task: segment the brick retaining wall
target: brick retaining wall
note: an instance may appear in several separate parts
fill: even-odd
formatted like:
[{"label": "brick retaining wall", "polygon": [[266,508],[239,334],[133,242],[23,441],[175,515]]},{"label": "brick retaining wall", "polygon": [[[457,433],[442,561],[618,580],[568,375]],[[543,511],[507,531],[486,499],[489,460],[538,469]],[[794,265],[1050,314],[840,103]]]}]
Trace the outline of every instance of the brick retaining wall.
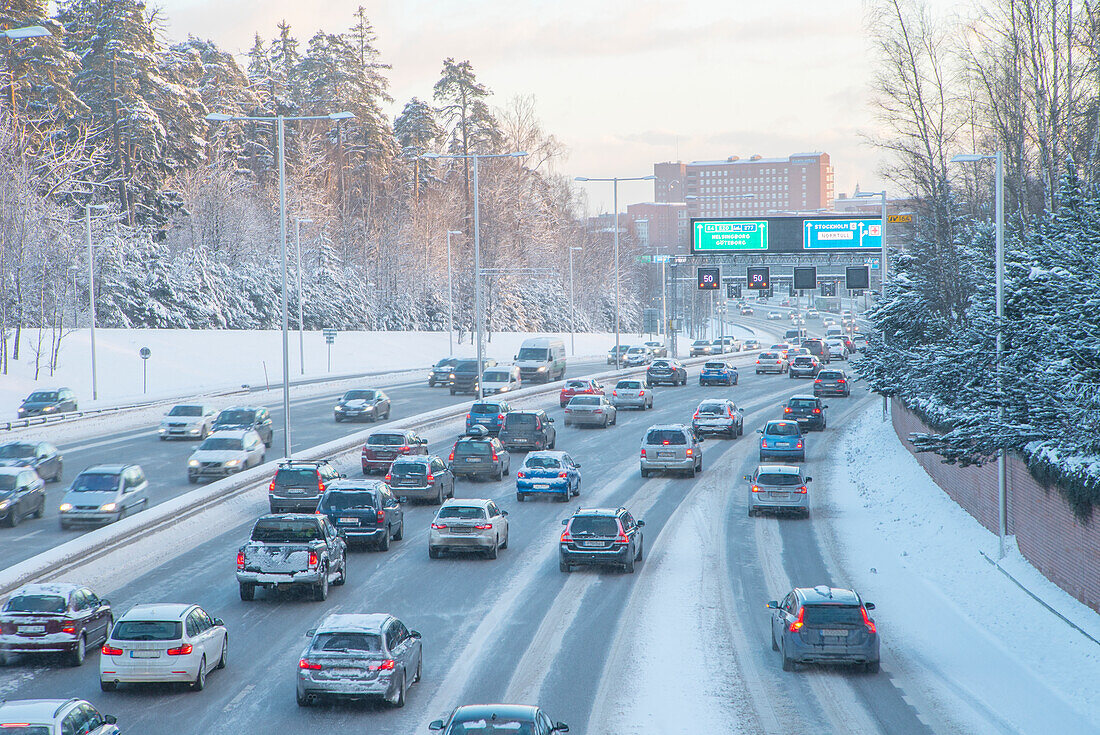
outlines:
[{"label": "brick retaining wall", "polygon": [[[1006,461],[1008,496],[1008,532],[1015,535],[1020,551],[1041,573],[1072,595],[1095,610],[1100,611],[1100,508],[1089,521],[1081,522],[1056,489],[1044,487],[1036,482],[1021,459],[1011,456]],[[946,464],[934,453],[914,453],[914,457],[941,489],[992,533],[996,533],[998,525],[996,462],[990,462],[980,467],[962,467]],[[894,429],[905,447],[913,452],[907,436],[930,431],[917,416],[898,402],[891,400],[891,416]]]}]

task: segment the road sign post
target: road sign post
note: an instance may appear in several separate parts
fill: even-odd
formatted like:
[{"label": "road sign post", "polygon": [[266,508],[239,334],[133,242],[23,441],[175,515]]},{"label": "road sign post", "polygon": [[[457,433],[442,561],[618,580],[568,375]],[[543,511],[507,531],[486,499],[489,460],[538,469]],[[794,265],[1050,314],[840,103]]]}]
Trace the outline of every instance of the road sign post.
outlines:
[{"label": "road sign post", "polygon": [[327,347],[328,356],[327,365],[327,371],[331,373],[331,349],[336,337],[337,331],[336,329],[326,328],[323,330],[323,334]]},{"label": "road sign post", "polygon": [[147,392],[147,369],[148,361],[151,355],[151,350],[146,347],[140,348],[139,354],[143,362],[143,394]]}]

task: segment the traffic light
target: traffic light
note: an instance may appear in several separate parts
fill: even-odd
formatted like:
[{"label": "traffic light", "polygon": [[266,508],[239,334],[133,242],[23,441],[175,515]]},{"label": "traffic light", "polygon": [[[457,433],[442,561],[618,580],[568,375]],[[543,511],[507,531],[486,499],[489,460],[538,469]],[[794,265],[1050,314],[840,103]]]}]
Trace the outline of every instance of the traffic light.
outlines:
[{"label": "traffic light", "polygon": [[801,290],[812,290],[817,288],[817,278],[816,267],[795,267],[793,270],[793,279],[794,289]]},{"label": "traffic light", "polygon": [[837,294],[837,283],[833,281],[828,282],[823,282],[821,285],[821,295],[827,297],[835,297]]},{"label": "traffic light", "polygon": [[847,289],[852,290],[869,289],[869,266],[864,265],[862,266],[850,266],[846,267],[845,281]]},{"label": "traffic light", "polygon": [[742,287],[740,283],[726,283],[727,297],[729,299],[740,299],[742,296]]},{"label": "traffic light", "polygon": [[770,277],[770,268],[766,266],[762,267],[751,267],[747,268],[748,288],[754,290],[761,290],[759,291],[769,290],[771,286]]},{"label": "traffic light", "polygon": [[698,285],[698,289],[703,290],[716,290],[720,287],[721,277],[719,267],[699,267],[697,271]]}]

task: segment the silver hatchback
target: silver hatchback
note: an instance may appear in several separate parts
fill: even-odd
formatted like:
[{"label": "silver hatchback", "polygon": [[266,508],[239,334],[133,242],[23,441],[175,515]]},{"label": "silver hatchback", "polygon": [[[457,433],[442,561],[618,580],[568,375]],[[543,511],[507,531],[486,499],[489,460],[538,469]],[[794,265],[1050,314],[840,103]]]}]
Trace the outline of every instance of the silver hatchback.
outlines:
[{"label": "silver hatchback", "polygon": [[612,392],[611,403],[616,409],[629,407],[643,410],[653,408],[653,391],[646,388],[642,380],[632,379],[625,379],[617,382]]},{"label": "silver hatchback", "polygon": [[499,549],[507,549],[509,534],[508,512],[499,509],[491,499],[449,499],[441,506],[431,524],[429,538],[429,558],[437,559],[446,551],[481,551],[490,559],[495,559]]},{"label": "silver hatchback", "polygon": [[809,517],[808,484],[812,481],[811,477],[803,475],[800,467],[790,465],[766,464],[758,466],[753,475],[745,475],[744,479],[748,482],[748,516],[753,516],[763,510],[770,510],[800,514]]},{"label": "silver hatchback", "polygon": [[681,471],[693,477],[702,470],[702,438],[697,436],[692,428],[683,424],[668,424],[651,426],[642,441],[640,452],[640,473],[643,478],[656,471]]}]

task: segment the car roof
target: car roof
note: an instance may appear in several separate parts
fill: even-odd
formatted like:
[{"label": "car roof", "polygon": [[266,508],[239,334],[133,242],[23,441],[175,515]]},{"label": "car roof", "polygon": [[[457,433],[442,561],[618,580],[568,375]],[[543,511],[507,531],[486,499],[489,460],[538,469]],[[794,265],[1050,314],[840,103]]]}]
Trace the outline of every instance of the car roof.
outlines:
[{"label": "car roof", "polygon": [[32,467],[22,466],[18,467],[4,466],[0,468],[0,476],[15,476],[21,473],[32,470]]},{"label": "car roof", "polygon": [[10,597],[16,597],[24,595],[50,595],[67,596],[78,589],[82,589],[83,585],[72,583],[34,583],[25,585],[16,590]]},{"label": "car roof", "polygon": [[406,464],[411,463],[420,463],[422,464],[430,462],[437,457],[434,455],[401,455],[394,459],[394,463],[402,463]]},{"label": "car roof", "polygon": [[386,485],[384,481],[376,479],[359,478],[355,479],[343,479],[335,480],[326,485],[326,494],[330,491],[372,491],[377,490],[380,485]]},{"label": "car roof", "polygon": [[325,464],[329,464],[329,460],[325,459],[309,460],[301,460],[285,459],[280,462],[279,469],[297,466],[307,467],[311,466],[316,467]]},{"label": "car roof", "polygon": [[492,501],[488,499],[466,498],[452,498],[445,501],[441,507],[476,507],[483,508]]},{"label": "car roof", "polygon": [[0,702],[0,722],[29,722],[33,724],[42,724],[51,723],[66,705],[79,703],[84,700],[72,698],[70,699],[39,699],[17,700]]},{"label": "car roof", "polygon": [[842,588],[834,588],[827,585],[820,585],[810,588],[795,588],[795,593],[807,604],[844,604],[849,605],[860,604],[860,598],[853,590]]},{"label": "car roof", "polygon": [[801,468],[793,465],[769,464],[760,464],[757,468],[757,474],[765,472],[771,473],[801,475]]},{"label": "car roof", "polygon": [[493,718],[495,716],[500,719],[533,720],[539,708],[533,705],[505,704],[471,704],[459,706],[455,710],[451,719],[458,722]]},{"label": "car roof", "polygon": [[546,457],[558,459],[562,459],[567,456],[567,452],[556,450],[542,450],[529,452],[524,461],[525,462],[533,457]]},{"label": "car roof", "polygon": [[261,410],[262,407],[250,406],[245,406],[241,405],[239,406],[233,406],[222,409],[222,411],[256,411]]},{"label": "car roof", "polygon": [[622,506],[615,508],[604,507],[588,508],[578,508],[573,514],[573,516],[585,515],[596,516],[605,516],[612,517],[616,516],[621,512],[626,511]]},{"label": "car roof", "polygon": [[792,396],[791,396],[790,400],[801,399],[812,400],[816,400],[817,398],[816,396],[805,394],[797,394]]},{"label": "car roof", "polygon": [[125,620],[140,619],[145,620],[174,621],[181,620],[184,616],[195,605],[184,603],[154,603],[150,604],[139,604],[130,608],[120,619]]},{"label": "car roof", "polygon": [[770,420],[766,422],[765,429],[769,426],[776,425],[787,424],[791,425],[798,426],[796,421],[780,419],[776,419],[774,420]]},{"label": "car roof", "polygon": [[392,616],[387,613],[330,613],[319,623],[316,629],[316,633],[335,632],[356,632],[379,633]]},{"label": "car roof", "polygon": [[651,425],[646,431],[659,430],[665,430],[669,429],[674,430],[681,430],[686,431],[688,427],[684,424],[680,423],[671,423],[667,424],[659,424]]},{"label": "car roof", "polygon": [[218,430],[209,435],[221,438],[231,438],[242,439],[250,434],[256,435],[255,431],[251,429],[229,429],[227,430]]},{"label": "car roof", "polygon": [[117,465],[102,464],[89,467],[79,473],[81,474],[119,474],[133,465],[125,465],[121,464]]}]

